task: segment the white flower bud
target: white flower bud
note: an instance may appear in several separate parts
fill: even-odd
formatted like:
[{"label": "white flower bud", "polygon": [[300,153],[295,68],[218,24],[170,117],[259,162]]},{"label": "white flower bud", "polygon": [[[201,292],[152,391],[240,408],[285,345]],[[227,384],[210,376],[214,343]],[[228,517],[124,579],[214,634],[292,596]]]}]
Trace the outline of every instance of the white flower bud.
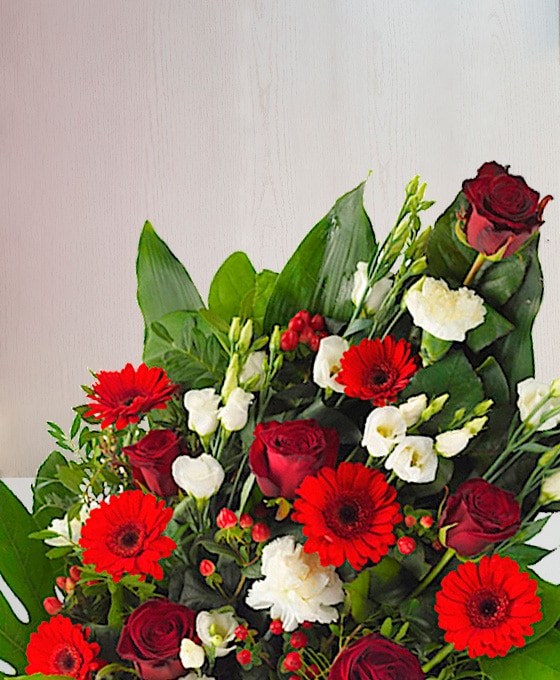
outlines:
[{"label": "white flower bud", "polygon": [[388,455],[395,445],[401,441],[406,434],[406,423],[399,409],[393,406],[387,406],[375,409],[371,412],[366,421],[362,444],[368,451],[371,456],[378,457],[382,457]]},{"label": "white flower bud", "polygon": [[213,496],[219,489],[224,481],[225,473],[220,463],[209,454],[204,453],[195,459],[188,456],[180,456],[173,462],[171,471],[174,480],[179,487],[192,496],[197,499],[207,499]]},{"label": "white flower bud", "polygon": [[254,399],[254,395],[245,391],[241,388],[237,387],[230,394],[225,406],[218,411],[218,419],[221,421],[223,428],[230,432],[241,430],[246,425],[248,418],[248,412],[249,406]]},{"label": "white flower bud", "polygon": [[[560,412],[547,419],[547,416],[555,409],[560,408],[560,398],[551,397],[551,389],[549,385],[537,381],[533,378],[528,378],[517,385],[518,399],[517,405],[519,409],[521,420],[531,426],[536,427],[538,431],[545,431],[554,428],[560,421]],[[535,411],[540,402],[544,403]],[[539,423],[542,419],[545,419],[540,426]]]},{"label": "white flower bud", "polygon": [[188,419],[188,427],[202,437],[205,437],[213,433],[218,427],[218,409],[221,398],[212,387],[203,389],[187,391],[184,396],[184,404],[189,416]]},{"label": "white flower bud", "polygon": [[199,668],[204,664],[205,656],[204,648],[188,638],[184,638],[181,642],[179,654],[180,660],[182,664],[186,669]]},{"label": "white flower bud", "polygon": [[436,436],[435,443],[436,452],[444,457],[449,458],[456,455],[465,449],[472,436],[467,428],[461,428],[444,432]]},{"label": "white flower bud", "polygon": [[336,376],[340,369],[340,360],[342,356],[349,348],[349,343],[344,339],[335,335],[331,335],[321,339],[313,367],[313,380],[319,387],[328,388],[339,393],[344,393],[344,386],[336,381]]},{"label": "white flower bud", "polygon": [[[372,314],[378,311],[392,286],[391,278],[385,277],[376,282],[371,288],[363,304],[363,308],[368,314]],[[367,262],[358,262],[356,271],[354,275],[354,284],[351,298],[354,305],[358,306],[368,287]]]},{"label": "white flower bud", "polygon": [[[254,385],[254,390],[258,390],[262,385],[264,378],[264,367],[267,356],[266,352],[262,351],[257,351],[255,352],[251,352],[246,359],[245,363],[239,377],[239,382],[245,386],[250,380]],[[253,379],[258,378],[258,380]]]},{"label": "white flower bud", "polygon": [[412,397],[398,407],[399,410],[406,423],[406,427],[411,427],[416,424],[427,405],[427,394],[421,394]]},{"label": "white flower bud", "polygon": [[560,470],[556,470],[554,473],[544,479],[539,500],[542,504],[560,500]]},{"label": "white flower bud", "polygon": [[70,520],[67,515],[60,519],[53,519],[47,530],[59,533],[59,536],[46,539],[43,540],[47,545],[55,547],[62,547],[71,546],[79,541],[81,534],[81,530],[83,525],[89,517],[89,508],[83,505],[78,516]]}]

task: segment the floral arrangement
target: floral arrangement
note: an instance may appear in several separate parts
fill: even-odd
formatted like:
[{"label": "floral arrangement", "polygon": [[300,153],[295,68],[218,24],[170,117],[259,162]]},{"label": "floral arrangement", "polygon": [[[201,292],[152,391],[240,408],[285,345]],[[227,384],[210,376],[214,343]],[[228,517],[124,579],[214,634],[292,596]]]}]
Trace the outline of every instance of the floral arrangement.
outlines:
[{"label": "floral arrangement", "polygon": [[529,543],[560,505],[560,380],[545,385],[534,378],[531,331],[544,288],[536,249],[547,201],[507,168],[493,161],[483,165],[431,228],[421,228],[421,214],[434,203],[424,198],[426,185],[413,178],[395,224],[382,244],[377,241],[362,202],[364,183],[341,198],[310,232],[280,273],[256,272],[245,253],[233,253],[215,274],[205,306],[186,270],[147,222],[140,238],[137,266],[139,303],[145,322],[144,364],[95,373],[68,434],[50,422],[57,449],[42,464],[33,487],[33,512],[29,514],[5,486],[0,484],[0,572],[27,612],[19,617],[0,599],[0,657],[26,676],[160,680],[309,680],[516,678],[532,673],[541,680],[560,677],[560,590],[530,570],[548,551]]}]

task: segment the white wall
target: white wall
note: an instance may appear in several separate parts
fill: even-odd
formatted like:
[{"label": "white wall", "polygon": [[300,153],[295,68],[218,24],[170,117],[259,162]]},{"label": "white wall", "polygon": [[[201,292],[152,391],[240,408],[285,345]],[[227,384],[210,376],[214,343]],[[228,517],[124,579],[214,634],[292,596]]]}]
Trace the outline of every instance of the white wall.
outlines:
[{"label": "white wall", "polygon": [[280,268],[305,233],[328,209],[335,198],[361,181],[372,168],[369,210],[382,233],[396,216],[404,185],[416,172],[429,182],[429,192],[442,210],[483,161],[494,159],[510,166],[538,190],[558,197],[547,209],[541,251],[548,290],[537,330],[537,374],[546,380],[560,373],[557,340],[560,334],[560,208],[560,54],[557,0],[151,0],[0,0],[0,472],[8,477],[30,476],[51,447],[44,424],[47,419],[69,427],[72,406],[83,399],[79,384],[91,382],[88,370],[117,370],[141,357],[142,323],[135,305],[135,259],[137,239],[147,217],[185,263],[205,294],[216,266],[235,249],[245,249],[258,267]]}]

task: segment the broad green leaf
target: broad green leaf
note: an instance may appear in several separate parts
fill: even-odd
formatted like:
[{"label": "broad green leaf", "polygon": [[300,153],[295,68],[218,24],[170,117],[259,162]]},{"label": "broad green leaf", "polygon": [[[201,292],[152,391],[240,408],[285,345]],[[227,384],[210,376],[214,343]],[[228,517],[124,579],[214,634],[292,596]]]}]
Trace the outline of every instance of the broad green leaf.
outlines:
[{"label": "broad green leaf", "polygon": [[275,324],[286,324],[293,315],[302,309],[345,321],[351,316],[353,308],[351,297],[354,273],[358,261],[367,261],[377,246],[370,221],[363,207],[364,182],[356,188],[339,199],[329,213],[306,236],[279,275],[267,307],[264,326],[267,331]]},{"label": "broad green leaf", "polygon": [[484,322],[477,327],[468,332],[466,339],[467,344],[473,351],[478,353],[500,338],[508,334],[514,329],[514,325],[507,320],[489,305],[485,305],[486,313]]},{"label": "broad green leaf", "polygon": [[531,677],[537,680],[560,680],[560,631],[553,629],[545,636],[535,642],[520,649],[509,653],[504,657],[499,657],[492,659],[485,657],[478,658],[481,670],[487,674],[492,680],[526,680]]},{"label": "broad green leaf", "polygon": [[488,263],[482,272],[480,280],[477,284],[477,292],[489,303],[494,306],[500,306],[506,303],[519,287],[523,280],[528,262],[522,258],[519,253],[517,253],[497,263]]},{"label": "broad green leaf", "polygon": [[258,333],[262,332],[264,325],[264,320],[267,306],[278,276],[278,274],[270,270],[264,270],[256,275],[255,284],[252,306],[253,304],[253,318],[255,325],[255,332]]},{"label": "broad green leaf", "polygon": [[543,617],[541,621],[533,625],[534,634],[527,641],[528,644],[532,644],[545,635],[557,624],[560,618],[560,586],[552,584],[538,577],[533,571],[529,570],[530,576],[538,581],[538,586],[537,595],[541,597],[541,602]]},{"label": "broad green leaf", "polygon": [[368,617],[372,604],[369,600],[370,570],[365,569],[350,583],[345,584],[344,589],[350,594],[350,604],[352,616],[357,623],[363,623]]},{"label": "broad green leaf", "polygon": [[510,394],[507,379],[502,369],[499,364],[493,356],[489,356],[476,370],[477,374],[481,378],[486,396],[492,399],[495,404],[509,404]]},{"label": "broad green leaf", "polygon": [[157,234],[150,223],[146,222],[140,237],[136,267],[138,283],[138,302],[143,315],[146,329],[153,322],[171,312],[182,310],[195,311],[205,306],[187,271],[164,242]]},{"label": "broad green leaf", "polygon": [[208,302],[208,308],[229,323],[234,316],[241,316],[240,309],[243,298],[254,290],[256,273],[254,268],[246,254],[242,252],[235,252],[227,258],[215,274],[210,286]]},{"label": "broad green leaf", "polygon": [[499,554],[501,554],[515,560],[522,568],[535,564],[552,552],[550,550],[532,545],[522,544],[514,544]]},{"label": "broad green leaf", "polygon": [[48,618],[42,604],[45,597],[52,596],[57,565],[50,562],[45,556],[45,547],[41,541],[28,538],[29,534],[40,529],[33,517],[5,484],[0,481],[0,573],[9,587],[24,607],[29,617],[29,623],[23,623],[14,613],[4,596],[0,595],[0,657],[13,666],[18,672],[22,673],[26,664],[25,650],[31,633],[36,629],[40,622]]},{"label": "broad green leaf", "polygon": [[412,379],[409,385],[402,395],[404,399],[417,394],[426,393],[430,399],[448,392],[450,396],[442,412],[428,422],[427,426],[435,427],[439,424],[443,427],[452,421],[455,411],[464,408],[467,413],[473,409],[475,405],[484,399],[484,394],[481,381],[465,356],[459,349],[451,352],[442,360],[419,371]]},{"label": "broad green leaf", "polygon": [[217,592],[213,590],[202,581],[200,576],[194,569],[186,568],[184,572],[182,588],[178,602],[196,611],[218,608],[226,604],[225,599]]}]

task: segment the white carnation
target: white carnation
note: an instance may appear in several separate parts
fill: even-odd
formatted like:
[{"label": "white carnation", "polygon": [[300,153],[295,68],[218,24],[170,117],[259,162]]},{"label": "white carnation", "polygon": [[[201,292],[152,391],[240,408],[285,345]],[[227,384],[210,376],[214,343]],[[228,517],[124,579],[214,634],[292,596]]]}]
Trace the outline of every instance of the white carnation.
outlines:
[{"label": "white carnation", "polygon": [[225,473],[220,463],[215,458],[208,454],[204,453],[196,458],[192,458],[186,455],[177,457],[172,465],[171,471],[174,480],[179,487],[189,494],[198,499],[207,499],[213,496],[219,489],[224,481]]},{"label": "white carnation", "polygon": [[[363,304],[363,308],[368,314],[372,314],[378,311],[392,286],[391,278],[385,277],[376,282],[371,288]],[[367,262],[358,262],[356,271],[354,275],[354,283],[351,298],[354,305],[358,306],[368,287]]]},{"label": "white carnation", "polygon": [[412,397],[398,407],[399,410],[406,423],[407,427],[411,427],[417,423],[422,413],[427,406],[427,394],[421,394]]},{"label": "white carnation", "polygon": [[385,461],[385,468],[394,471],[397,476],[405,482],[420,483],[430,482],[435,479],[438,465],[438,459],[435,453],[432,439],[424,436],[407,436],[397,446]]},{"label": "white carnation", "polygon": [[184,398],[184,405],[188,413],[188,427],[202,437],[212,434],[218,428],[218,409],[221,398],[212,387],[198,390],[192,390],[185,393]]},{"label": "white carnation", "polygon": [[397,443],[403,439],[406,434],[407,424],[398,407],[392,406],[386,406],[375,409],[371,412],[366,421],[362,444],[368,451],[371,456],[378,457],[387,456]]},{"label": "white carnation", "polygon": [[344,393],[344,386],[336,381],[336,376],[340,369],[340,361],[342,356],[349,348],[349,343],[341,337],[335,335],[331,335],[321,339],[313,368],[313,381],[320,387],[325,388],[329,388],[336,392],[340,393]]},{"label": "white carnation", "polygon": [[[547,419],[547,416],[555,409],[560,408],[560,398],[556,397],[551,397],[551,387],[544,383],[539,382],[533,378],[529,378],[517,384],[518,400],[517,404],[520,412],[521,420],[536,428],[541,419],[545,419],[543,423],[537,427],[537,431],[544,431],[554,428],[560,421],[560,412]],[[546,397],[550,397],[543,405],[535,411],[539,403],[543,401]]]},{"label": "white carnation", "polygon": [[460,429],[450,430],[437,435],[435,441],[435,446],[437,453],[447,458],[452,457],[456,455],[465,449],[472,436],[467,428],[462,428]]},{"label": "white carnation", "polygon": [[445,281],[426,277],[420,285],[412,288],[405,297],[405,303],[413,319],[414,324],[439,339],[449,341],[465,341],[466,332],[483,323],[486,312],[483,301],[474,291],[466,287],[451,291]]},{"label": "white carnation", "polygon": [[270,609],[270,618],[281,620],[285,630],[289,632],[305,621],[324,623],[337,621],[339,614],[334,606],[342,602],[344,598],[341,580],[332,566],[322,567],[317,553],[307,554],[303,552],[303,545],[296,543],[292,536],[284,536],[274,540],[264,548],[262,556],[262,572],[265,578],[254,583],[248,592],[246,603],[254,609]]},{"label": "white carnation", "polygon": [[242,388],[236,387],[231,393],[228,398],[225,406],[218,411],[218,419],[221,421],[223,428],[230,432],[241,430],[246,425],[248,418],[248,410],[251,403],[254,399],[254,395],[248,392],[245,392]]}]

